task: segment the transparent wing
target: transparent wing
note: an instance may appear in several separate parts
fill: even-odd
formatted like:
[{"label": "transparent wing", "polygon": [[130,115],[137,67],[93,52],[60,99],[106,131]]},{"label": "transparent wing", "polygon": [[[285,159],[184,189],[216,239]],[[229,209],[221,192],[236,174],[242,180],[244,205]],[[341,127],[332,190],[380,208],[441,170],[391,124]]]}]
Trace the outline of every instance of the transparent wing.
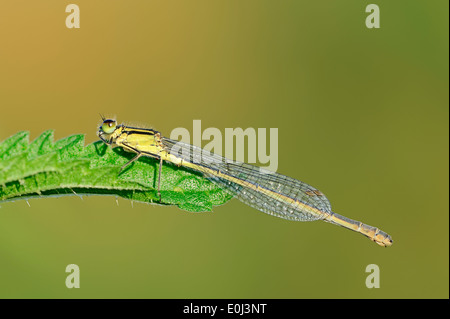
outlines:
[{"label": "transparent wing", "polygon": [[[300,221],[311,221],[323,218],[332,211],[328,198],[315,188],[298,180],[249,164],[232,161],[223,157],[202,149],[198,147],[166,138],[162,138],[162,142],[167,151],[186,162],[197,164],[195,170],[201,172],[209,179],[244,203],[261,211],[284,219]],[[305,209],[299,202],[321,211],[323,215],[313,214]],[[236,183],[220,176],[226,175],[243,182]]]}]

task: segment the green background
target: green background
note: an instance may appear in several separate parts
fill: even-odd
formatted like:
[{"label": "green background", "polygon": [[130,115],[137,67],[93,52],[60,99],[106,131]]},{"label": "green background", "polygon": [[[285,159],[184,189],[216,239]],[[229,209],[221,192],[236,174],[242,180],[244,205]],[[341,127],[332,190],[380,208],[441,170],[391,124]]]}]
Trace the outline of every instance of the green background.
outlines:
[{"label": "green background", "polygon": [[[0,204],[0,298],[449,298],[449,240],[448,1],[237,1],[74,1],[81,10],[81,29],[67,29],[65,6],[72,2],[0,0],[0,141],[21,130],[29,130],[33,139],[46,129],[54,129],[56,139],[77,133],[86,133],[86,143],[95,142],[100,113],[117,116],[118,121],[151,125],[167,136],[176,126],[192,130],[192,120],[201,119],[203,128],[279,128],[278,171],[315,186],[327,195],[335,212],[379,227],[393,236],[394,246],[382,249],[360,235],[323,222],[299,223],[272,217],[233,200],[209,213],[188,213],[173,207],[151,206],[108,197],[69,197],[29,200]],[[367,29],[365,8],[370,2],[380,5],[381,29]],[[74,262],[81,270],[81,289],[67,289],[65,267]],[[380,289],[366,289],[366,265],[377,264],[380,268]]]}]

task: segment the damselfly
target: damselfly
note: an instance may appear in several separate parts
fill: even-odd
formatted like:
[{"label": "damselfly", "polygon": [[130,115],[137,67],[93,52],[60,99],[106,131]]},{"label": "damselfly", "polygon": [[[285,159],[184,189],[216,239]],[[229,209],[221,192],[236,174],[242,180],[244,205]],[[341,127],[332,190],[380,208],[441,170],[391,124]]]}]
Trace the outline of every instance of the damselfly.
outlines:
[{"label": "damselfly", "polygon": [[161,168],[163,160],[203,174],[207,178],[243,202],[265,213],[289,220],[300,221],[308,221],[321,220],[344,227],[362,234],[381,246],[391,246],[393,241],[388,234],[375,227],[342,216],[331,211],[331,206],[325,195],[315,188],[298,180],[248,164],[233,161],[195,146],[173,140],[162,136],[160,132],[150,129],[131,127],[117,124],[116,120],[104,119],[97,134],[105,143],[115,146],[120,146],[125,150],[137,154],[121,168],[123,169],[143,155],[160,160],[157,191],[160,197]]}]

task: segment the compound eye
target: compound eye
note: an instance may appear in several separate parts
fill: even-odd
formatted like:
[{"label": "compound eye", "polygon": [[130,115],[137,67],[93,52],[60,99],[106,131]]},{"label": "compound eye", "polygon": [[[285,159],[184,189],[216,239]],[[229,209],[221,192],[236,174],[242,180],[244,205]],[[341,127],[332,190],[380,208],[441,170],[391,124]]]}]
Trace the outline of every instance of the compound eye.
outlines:
[{"label": "compound eye", "polygon": [[101,128],[104,133],[109,134],[113,133],[116,128],[116,121],[114,120],[106,119],[108,120],[104,120],[104,121]]}]

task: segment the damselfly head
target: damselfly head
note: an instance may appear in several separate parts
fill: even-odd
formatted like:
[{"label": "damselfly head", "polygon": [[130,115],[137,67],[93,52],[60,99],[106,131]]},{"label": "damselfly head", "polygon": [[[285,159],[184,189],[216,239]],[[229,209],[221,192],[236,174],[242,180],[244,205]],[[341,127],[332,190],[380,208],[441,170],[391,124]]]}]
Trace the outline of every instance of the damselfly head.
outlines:
[{"label": "damselfly head", "polygon": [[112,142],[112,135],[116,129],[117,127],[117,123],[115,120],[109,119],[104,119],[101,126],[99,127],[98,136],[105,142],[109,144],[113,143]]},{"label": "damselfly head", "polygon": [[103,122],[101,127],[100,128],[104,133],[109,134],[113,133],[116,128],[117,124],[115,120],[109,119],[105,119]]}]

